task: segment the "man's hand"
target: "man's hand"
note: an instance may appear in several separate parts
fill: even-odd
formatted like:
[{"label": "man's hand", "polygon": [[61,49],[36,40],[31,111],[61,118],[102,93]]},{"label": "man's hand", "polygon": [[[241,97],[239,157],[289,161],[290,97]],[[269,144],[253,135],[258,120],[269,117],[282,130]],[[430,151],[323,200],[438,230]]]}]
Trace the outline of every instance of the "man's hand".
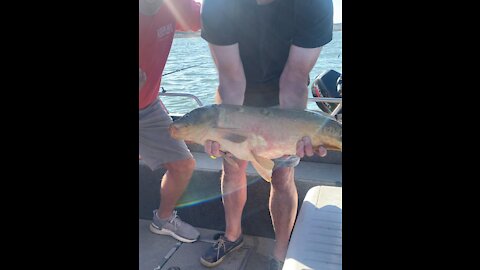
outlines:
[{"label": "man's hand", "polygon": [[296,149],[296,155],[302,158],[306,155],[309,156],[313,156],[314,152],[315,153],[321,157],[325,157],[327,154],[327,149],[322,146],[316,149],[313,149],[313,148],[310,137],[303,137],[302,139],[297,142]]},{"label": "man's hand", "polygon": [[218,142],[207,140],[204,147],[205,152],[211,157],[209,158],[215,159],[219,157],[223,157],[224,161],[228,162],[223,164],[229,164],[234,169],[238,170],[240,169],[238,161],[230,152],[224,152],[220,150],[220,146]]},{"label": "man's hand", "polygon": [[139,70],[139,93],[141,89],[145,83],[146,79],[146,76],[145,71],[144,73],[140,67]]},{"label": "man's hand", "polygon": [[204,149],[207,154],[212,157],[220,157],[224,155],[225,153],[224,154],[221,150],[220,152],[220,147],[219,143],[215,141],[207,140],[204,146]]}]

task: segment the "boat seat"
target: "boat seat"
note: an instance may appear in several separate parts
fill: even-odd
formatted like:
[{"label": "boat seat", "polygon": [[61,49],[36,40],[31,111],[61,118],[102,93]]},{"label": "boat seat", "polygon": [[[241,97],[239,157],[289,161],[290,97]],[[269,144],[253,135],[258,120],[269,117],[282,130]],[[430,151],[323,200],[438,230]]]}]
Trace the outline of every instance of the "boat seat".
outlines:
[{"label": "boat seat", "polygon": [[342,269],[342,188],[329,186],[314,186],[307,193],[300,210],[294,227],[284,263],[283,270],[338,270]]}]

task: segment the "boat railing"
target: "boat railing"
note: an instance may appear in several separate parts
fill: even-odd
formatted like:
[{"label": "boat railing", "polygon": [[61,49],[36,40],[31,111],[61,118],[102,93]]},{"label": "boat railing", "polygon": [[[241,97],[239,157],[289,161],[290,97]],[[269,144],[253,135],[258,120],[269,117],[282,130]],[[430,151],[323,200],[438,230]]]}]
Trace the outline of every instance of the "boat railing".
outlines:
[{"label": "boat railing", "polygon": [[174,93],[166,92],[163,88],[162,86],[162,91],[159,92],[159,96],[172,96],[185,97],[190,98],[196,101],[197,105],[200,107],[204,106],[200,99],[196,96],[192,94],[182,93]]},{"label": "boat railing", "polygon": [[[318,97],[314,97],[312,98],[308,98],[308,102],[321,102],[338,103],[338,106],[329,114],[334,117],[338,114],[342,107],[342,98],[332,98]],[[197,104],[200,108],[204,105],[203,104],[199,98],[193,94],[181,93],[176,93],[166,92],[163,88],[161,92],[160,90],[159,96],[181,97],[185,97],[193,99]]]},{"label": "boat railing", "polygon": [[311,102],[325,102],[334,103],[338,103],[338,106],[329,114],[332,116],[337,116],[340,111],[342,107],[342,98],[332,98],[318,97],[314,97],[312,98],[308,98],[308,101]]}]

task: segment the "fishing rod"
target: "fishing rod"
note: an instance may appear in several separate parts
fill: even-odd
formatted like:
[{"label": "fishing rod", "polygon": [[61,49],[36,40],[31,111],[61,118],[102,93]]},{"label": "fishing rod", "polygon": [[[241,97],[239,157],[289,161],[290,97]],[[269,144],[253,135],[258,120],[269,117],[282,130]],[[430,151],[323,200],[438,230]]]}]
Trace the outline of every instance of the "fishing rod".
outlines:
[{"label": "fishing rod", "polygon": [[162,77],[167,75],[171,74],[184,70],[195,67],[199,66],[204,64],[205,63],[202,63],[195,65],[179,69],[176,70],[168,73],[162,74]]},{"label": "fishing rod", "polygon": [[[161,91],[159,92],[159,96],[182,96],[191,98],[195,100],[200,107],[204,105],[203,104],[196,96],[191,94],[177,93],[167,93],[167,91],[162,87],[161,86]],[[171,74],[184,70],[202,65],[205,63],[201,63],[199,64],[198,64],[183,68],[167,73],[163,74],[162,77],[167,75]]]}]

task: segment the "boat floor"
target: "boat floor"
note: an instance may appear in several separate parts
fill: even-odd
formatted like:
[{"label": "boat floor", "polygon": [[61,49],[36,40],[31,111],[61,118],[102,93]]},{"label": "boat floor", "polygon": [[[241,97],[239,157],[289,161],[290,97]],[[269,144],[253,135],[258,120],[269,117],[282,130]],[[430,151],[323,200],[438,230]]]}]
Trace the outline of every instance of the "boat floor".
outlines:
[{"label": "boat floor", "polygon": [[[224,220],[223,205],[221,200],[220,177],[222,170],[222,159],[211,159],[207,154],[197,151],[192,151],[196,161],[196,167],[190,183],[179,202],[182,207],[179,209],[182,219],[197,227],[201,234],[199,241],[192,243],[182,243],[169,236],[157,235],[150,232],[149,227],[152,210],[158,207],[160,201],[159,188],[164,169],[152,171],[140,159],[139,164],[139,193],[139,270],[183,270],[210,269],[200,264],[200,258],[206,250],[214,241],[214,236],[225,228]],[[245,244],[240,250],[228,255],[221,264],[211,269],[220,270],[262,270],[267,268],[268,261],[274,246],[274,234],[268,209],[268,203],[270,188],[270,184],[260,178],[250,163],[247,169],[248,195],[242,219],[242,229],[245,233]],[[309,160],[302,160],[296,168],[295,181],[299,197],[299,211],[304,197],[309,189],[317,185],[342,186],[342,165],[333,163],[321,163]]]},{"label": "boat floor", "polygon": [[[198,228],[201,235],[199,240],[193,243],[182,243],[169,236],[159,235],[153,234],[149,229],[150,220],[139,219],[139,270],[175,270],[179,269],[184,270],[209,269],[200,263],[200,258],[208,247],[214,243],[214,236],[221,231]],[[250,270],[265,269],[274,244],[274,239],[254,236],[244,235],[245,244],[240,250],[228,255],[222,263],[213,269],[218,270],[239,270],[248,269]]]}]

